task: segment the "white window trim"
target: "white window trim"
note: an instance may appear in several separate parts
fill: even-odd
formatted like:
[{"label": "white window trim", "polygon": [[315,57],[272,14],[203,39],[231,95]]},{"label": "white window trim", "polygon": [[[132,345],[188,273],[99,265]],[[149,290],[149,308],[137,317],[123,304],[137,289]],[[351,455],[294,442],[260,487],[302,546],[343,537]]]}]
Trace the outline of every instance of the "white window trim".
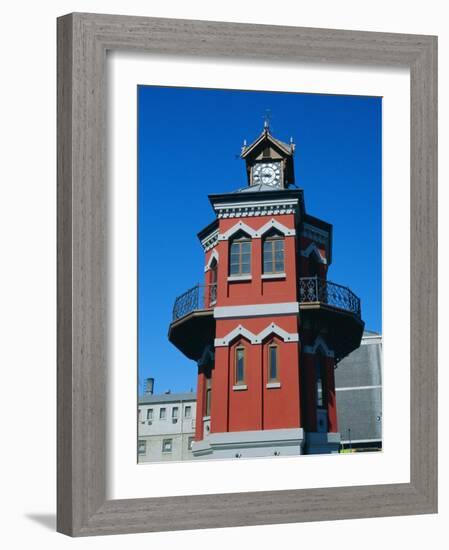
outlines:
[{"label": "white window trim", "polygon": [[274,273],[270,273],[262,274],[261,278],[264,279],[285,279],[286,277],[286,273],[284,272],[276,272]]},{"label": "white window trim", "polygon": [[219,257],[219,255],[217,251],[217,250],[214,249],[211,254],[208,261],[205,266],[204,271],[206,272],[210,270],[211,268],[212,262],[215,260],[218,265]]},{"label": "white window trim", "polygon": [[304,346],[304,353],[311,354],[315,354],[318,348],[321,348],[324,352],[324,353],[327,357],[331,357],[333,358],[335,356],[334,351],[331,350],[327,345],[325,341],[322,336],[318,336],[315,340],[314,344],[311,346]]},{"label": "white window trim", "polygon": [[233,235],[239,231],[242,231],[247,234],[253,239],[260,238],[273,228],[277,230],[285,236],[295,236],[296,232],[295,229],[290,229],[273,218],[258,229],[254,229],[245,223],[241,221],[237,223],[226,231],[218,236],[218,241],[225,241],[230,239]]},{"label": "white window trim", "polygon": [[228,276],[227,280],[230,281],[250,281],[252,280],[252,276],[251,274],[245,275],[232,275]]},{"label": "white window trim", "polygon": [[309,245],[305,250],[301,251],[301,256],[309,258],[313,251],[314,253],[315,251],[319,263],[326,265],[327,263],[327,259],[323,257],[323,256],[321,252],[314,242],[313,242],[309,244]]},{"label": "white window trim", "polygon": [[266,337],[272,334],[275,334],[285,342],[299,342],[299,337],[298,333],[289,333],[274,323],[270,323],[267,327],[257,334],[253,333],[241,325],[238,326],[223,337],[217,338],[215,340],[215,347],[224,347],[229,346],[234,339],[238,337],[244,337],[252,344],[261,344]]},{"label": "white window trim", "polygon": [[281,387],[281,383],[279,382],[270,382],[266,384],[266,388],[268,389],[272,389],[279,388]]},{"label": "white window trim", "polygon": [[237,384],[233,385],[233,390],[236,391],[240,391],[247,390],[248,387],[247,384]]}]

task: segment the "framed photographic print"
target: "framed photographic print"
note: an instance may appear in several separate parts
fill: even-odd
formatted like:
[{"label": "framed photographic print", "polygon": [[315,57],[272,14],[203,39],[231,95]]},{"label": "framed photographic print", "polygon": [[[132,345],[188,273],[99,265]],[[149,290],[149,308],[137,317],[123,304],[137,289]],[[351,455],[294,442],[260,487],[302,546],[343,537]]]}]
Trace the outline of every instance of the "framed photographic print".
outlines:
[{"label": "framed photographic print", "polygon": [[58,19],[58,530],[72,536],[294,522],[436,512],[437,502],[436,369],[436,37],[84,14],[70,14]]}]

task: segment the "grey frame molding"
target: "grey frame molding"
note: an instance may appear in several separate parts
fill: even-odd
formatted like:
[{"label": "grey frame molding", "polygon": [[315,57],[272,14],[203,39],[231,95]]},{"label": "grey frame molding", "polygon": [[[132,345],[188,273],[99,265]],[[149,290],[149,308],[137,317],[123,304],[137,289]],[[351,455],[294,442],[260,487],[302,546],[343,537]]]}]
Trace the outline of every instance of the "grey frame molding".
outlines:
[{"label": "grey frame molding", "polygon": [[[252,525],[432,513],[437,511],[437,37],[429,36],[272,26],[75,13],[58,18],[58,439],[57,530],[63,533],[76,536]],[[131,50],[141,52],[212,57],[408,66],[411,72],[411,460],[411,483],[399,484],[120,500],[106,500],[106,408],[104,390],[107,372],[107,244],[108,238],[106,164],[106,91],[105,62],[107,50]]]}]

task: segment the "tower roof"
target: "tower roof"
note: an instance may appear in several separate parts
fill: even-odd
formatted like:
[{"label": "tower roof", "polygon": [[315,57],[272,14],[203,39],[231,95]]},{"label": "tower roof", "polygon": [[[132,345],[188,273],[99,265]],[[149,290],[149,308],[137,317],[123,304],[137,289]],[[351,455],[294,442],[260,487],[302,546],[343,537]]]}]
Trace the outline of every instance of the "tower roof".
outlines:
[{"label": "tower roof", "polygon": [[269,143],[274,147],[279,149],[279,152],[291,157],[293,154],[296,146],[292,143],[288,144],[276,138],[270,133],[270,128],[266,124],[262,132],[256,139],[253,143],[248,146],[242,146],[241,157],[243,159],[245,159],[252,155],[250,154],[256,152],[260,148],[267,145]]}]

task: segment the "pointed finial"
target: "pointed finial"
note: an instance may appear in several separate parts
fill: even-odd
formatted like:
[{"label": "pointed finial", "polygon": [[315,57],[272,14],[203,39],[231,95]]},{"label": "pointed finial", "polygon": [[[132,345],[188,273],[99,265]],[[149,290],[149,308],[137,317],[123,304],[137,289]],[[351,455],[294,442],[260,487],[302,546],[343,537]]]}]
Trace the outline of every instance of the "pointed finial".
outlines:
[{"label": "pointed finial", "polygon": [[267,131],[269,130],[270,126],[271,115],[271,111],[270,109],[266,109],[264,117],[264,130]]}]

